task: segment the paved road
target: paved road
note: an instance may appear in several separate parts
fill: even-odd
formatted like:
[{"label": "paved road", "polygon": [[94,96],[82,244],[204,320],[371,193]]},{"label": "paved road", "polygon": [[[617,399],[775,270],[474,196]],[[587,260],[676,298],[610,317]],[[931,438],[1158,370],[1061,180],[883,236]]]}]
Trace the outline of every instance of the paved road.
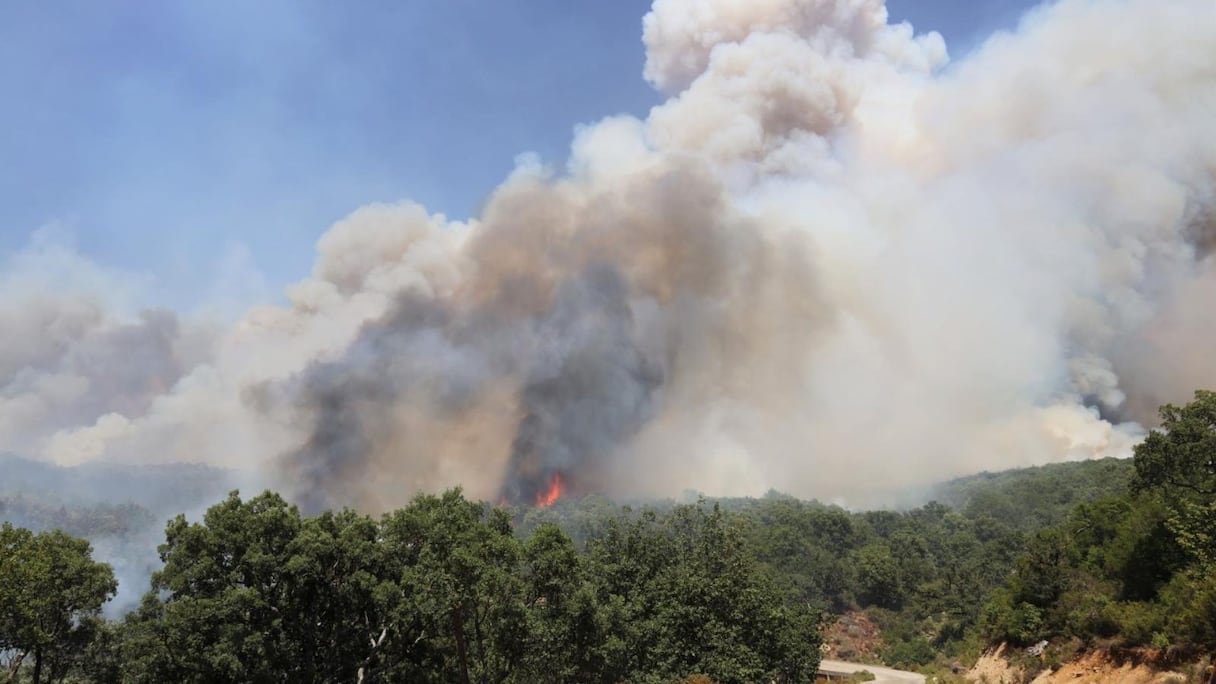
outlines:
[{"label": "paved road", "polygon": [[926,681],[923,675],[876,666],[824,659],[820,664],[820,671],[826,673],[847,675],[863,670],[869,671],[875,675],[875,684],[905,684],[914,683],[922,684]]}]

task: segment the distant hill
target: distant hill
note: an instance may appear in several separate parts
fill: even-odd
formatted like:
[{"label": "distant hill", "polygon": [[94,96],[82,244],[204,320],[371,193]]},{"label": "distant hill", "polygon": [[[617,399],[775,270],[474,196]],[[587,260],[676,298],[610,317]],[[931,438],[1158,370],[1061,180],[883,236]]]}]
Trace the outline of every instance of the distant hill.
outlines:
[{"label": "distant hill", "polygon": [[10,454],[0,454],[0,498],[10,499],[18,496],[37,501],[44,505],[76,507],[104,504],[131,504],[154,511],[170,511],[179,512],[196,505],[205,505],[220,499],[230,488],[232,474],[226,470],[195,464],[146,465],[95,463],[66,467],[33,460]]},{"label": "distant hill", "polygon": [[989,516],[1023,531],[1034,530],[1063,521],[1075,505],[1105,497],[1126,494],[1134,469],[1131,459],[1107,459],[1061,463],[992,473],[985,472],[952,480],[930,488],[929,498],[949,506],[971,517]]}]

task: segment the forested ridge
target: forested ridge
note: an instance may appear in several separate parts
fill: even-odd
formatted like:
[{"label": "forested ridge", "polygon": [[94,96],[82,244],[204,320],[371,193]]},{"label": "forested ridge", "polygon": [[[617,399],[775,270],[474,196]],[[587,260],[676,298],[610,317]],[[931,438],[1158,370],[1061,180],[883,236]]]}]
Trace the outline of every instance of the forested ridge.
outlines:
[{"label": "forested ridge", "polygon": [[[853,512],[772,492],[760,499],[713,499],[620,506],[600,496],[560,501],[548,508],[508,507],[467,500],[459,490],[420,497],[379,519],[348,510],[306,515],[272,491],[245,498],[234,491],[194,522],[179,514],[165,527],[158,568],[139,607],[120,618],[105,619],[100,611],[116,589],[111,567],[92,560],[88,543],[69,534],[94,534],[69,507],[38,507],[9,493],[0,517],[17,501],[37,532],[6,523],[0,533],[0,672],[9,681],[118,681],[719,682],[808,682],[819,662],[822,627],[844,612],[864,610],[883,628],[880,656],[887,665],[936,672],[1001,642],[1020,647],[1046,642],[1043,666],[1094,646],[1148,647],[1188,659],[1216,647],[1216,396],[1200,391],[1189,405],[1162,407],[1163,426],[1136,448],[1134,459],[1067,463],[964,478],[936,487],[931,503],[907,510]],[[92,504],[111,533],[147,510]]]}]

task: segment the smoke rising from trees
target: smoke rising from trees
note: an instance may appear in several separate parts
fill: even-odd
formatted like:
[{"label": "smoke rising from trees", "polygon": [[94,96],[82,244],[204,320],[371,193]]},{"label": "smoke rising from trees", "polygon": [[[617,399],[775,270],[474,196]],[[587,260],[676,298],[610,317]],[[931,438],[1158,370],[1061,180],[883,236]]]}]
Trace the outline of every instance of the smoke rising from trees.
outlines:
[{"label": "smoke rising from trees", "polygon": [[[494,192],[481,216],[459,223],[410,203],[361,207],[322,236],[313,273],[288,290],[288,305],[256,307],[223,332],[158,313],[140,318],[46,283],[9,300],[0,315],[24,324],[0,344],[0,406],[39,405],[43,420],[0,420],[0,447],[53,459],[192,460],[257,467],[270,482],[318,504],[390,509],[416,493],[461,484],[475,497],[529,500],[558,472],[576,493],[671,494],[690,488],[718,494],[753,494],[772,487],[800,495],[836,498],[973,471],[1129,453],[1157,406],[1215,382],[1213,217],[1216,6],[1207,0],[1067,0],[1043,7],[961,60],[950,62],[942,38],[890,23],[880,0],[657,0],[643,22],[647,80],[670,98],[644,118],[614,117],[577,129],[565,170],[526,161]],[[128,372],[117,359],[149,359]]]}]

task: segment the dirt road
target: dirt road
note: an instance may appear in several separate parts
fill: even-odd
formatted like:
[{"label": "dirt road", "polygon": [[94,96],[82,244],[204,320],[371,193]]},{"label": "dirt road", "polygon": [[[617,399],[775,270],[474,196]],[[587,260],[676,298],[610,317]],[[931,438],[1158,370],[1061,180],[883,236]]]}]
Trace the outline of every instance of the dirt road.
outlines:
[{"label": "dirt road", "polygon": [[925,683],[925,677],[919,674],[882,667],[825,659],[820,662],[820,671],[829,674],[847,675],[864,670],[873,673],[877,679],[873,680],[876,684],[909,684],[914,682],[920,684]]}]

